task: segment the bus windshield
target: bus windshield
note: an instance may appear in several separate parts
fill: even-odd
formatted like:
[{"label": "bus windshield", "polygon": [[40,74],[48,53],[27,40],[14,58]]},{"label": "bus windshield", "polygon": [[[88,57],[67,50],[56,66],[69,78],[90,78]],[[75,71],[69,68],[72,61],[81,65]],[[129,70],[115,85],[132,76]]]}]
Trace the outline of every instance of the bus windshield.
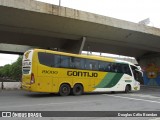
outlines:
[{"label": "bus windshield", "polygon": [[132,66],[131,64],[131,68],[133,72],[133,77],[134,75],[135,80],[139,81],[143,80],[142,79],[143,74],[139,66]]}]

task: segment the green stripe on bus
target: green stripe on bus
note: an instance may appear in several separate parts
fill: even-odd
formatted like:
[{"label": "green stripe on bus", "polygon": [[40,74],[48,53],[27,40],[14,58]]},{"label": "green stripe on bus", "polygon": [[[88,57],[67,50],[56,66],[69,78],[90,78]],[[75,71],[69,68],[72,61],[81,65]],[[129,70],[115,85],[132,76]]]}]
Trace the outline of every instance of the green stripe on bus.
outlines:
[{"label": "green stripe on bus", "polygon": [[104,87],[106,88],[110,88],[116,85],[119,81],[123,75],[123,73],[117,73],[111,81],[112,82],[110,82]]},{"label": "green stripe on bus", "polygon": [[106,75],[105,76],[99,84],[94,87],[97,88],[105,88],[103,87],[107,86],[107,84],[109,84],[112,80],[116,74],[117,73],[109,73]]}]

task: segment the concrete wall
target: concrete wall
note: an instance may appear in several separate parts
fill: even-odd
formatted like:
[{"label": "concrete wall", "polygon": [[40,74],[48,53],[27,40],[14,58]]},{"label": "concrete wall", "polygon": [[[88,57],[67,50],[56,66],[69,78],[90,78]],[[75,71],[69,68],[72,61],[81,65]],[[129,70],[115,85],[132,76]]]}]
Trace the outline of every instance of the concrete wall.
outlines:
[{"label": "concrete wall", "polygon": [[[3,82],[3,89],[9,90],[12,89],[21,89],[21,82]],[[0,82],[0,90],[2,90],[2,82]]]},{"label": "concrete wall", "polygon": [[140,59],[139,63],[142,68],[144,74],[143,77],[144,85],[155,86],[160,86],[160,56],[158,53],[157,55],[153,55],[145,56],[144,57]]}]

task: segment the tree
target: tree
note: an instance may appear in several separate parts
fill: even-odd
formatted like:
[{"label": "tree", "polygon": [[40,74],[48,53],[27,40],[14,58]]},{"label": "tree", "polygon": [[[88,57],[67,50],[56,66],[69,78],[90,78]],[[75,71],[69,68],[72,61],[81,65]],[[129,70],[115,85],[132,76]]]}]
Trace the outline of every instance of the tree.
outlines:
[{"label": "tree", "polygon": [[10,77],[11,76],[10,71],[10,66],[12,65],[8,64],[6,65],[2,68],[2,76],[5,77]]},{"label": "tree", "polygon": [[4,67],[0,66],[0,77],[2,77],[2,72],[3,68]]},{"label": "tree", "polygon": [[21,80],[22,72],[22,56],[19,56],[19,57],[16,62],[14,62],[11,66],[10,71],[12,79],[17,80]]},{"label": "tree", "polygon": [[19,56],[19,57],[16,62],[15,62],[10,65],[8,64],[2,67],[0,67],[0,77],[5,77],[10,78],[17,81],[21,80],[22,72],[22,56]]}]

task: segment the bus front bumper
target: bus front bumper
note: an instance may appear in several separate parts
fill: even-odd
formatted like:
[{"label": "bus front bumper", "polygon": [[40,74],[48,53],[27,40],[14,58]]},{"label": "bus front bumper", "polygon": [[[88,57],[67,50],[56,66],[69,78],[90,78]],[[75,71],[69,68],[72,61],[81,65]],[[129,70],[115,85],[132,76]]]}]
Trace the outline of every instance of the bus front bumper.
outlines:
[{"label": "bus front bumper", "polygon": [[134,91],[136,91],[140,90],[140,83],[138,82],[136,82],[133,88]]}]

